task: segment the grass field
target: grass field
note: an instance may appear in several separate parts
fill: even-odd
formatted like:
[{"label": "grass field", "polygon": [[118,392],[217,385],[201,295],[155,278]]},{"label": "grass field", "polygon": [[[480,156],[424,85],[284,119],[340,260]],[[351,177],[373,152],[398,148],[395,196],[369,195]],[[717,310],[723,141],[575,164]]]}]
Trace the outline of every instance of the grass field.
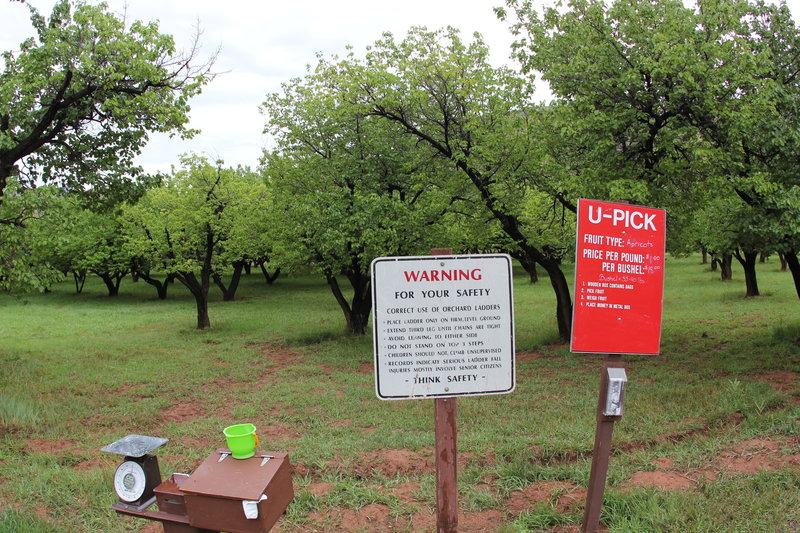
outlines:
[{"label": "grass field", "polygon": [[[124,280],[119,298],[107,298],[102,282],[91,278],[80,296],[67,281],[40,295],[0,296],[0,533],[160,531],[146,521],[118,516],[108,508],[115,500],[111,481],[118,459],[99,448],[133,432],[171,439],[158,453],[162,474],[192,471],[204,457],[224,444],[221,428],[236,422],[256,423],[263,449],[291,452],[296,497],[277,529],[283,532],[328,531],[434,531],[433,408],[431,400],[379,401],[374,394],[371,338],[344,337],[342,315],[322,279],[286,276],[270,287],[255,273],[243,281],[237,302],[222,302],[216,293],[210,307],[212,330],[194,330],[194,300],[177,284],[166,301],[158,301],[151,286]],[[629,379],[624,418],[616,424],[602,524],[612,532],[795,532],[800,530],[800,308],[789,272],[779,272],[777,260],[758,266],[762,297],[746,299],[740,270],[725,284],[694,257],[668,260],[661,356],[627,356]],[[569,353],[567,346],[557,345],[552,291],[546,279],[533,286],[521,270],[515,274],[517,389],[511,394],[458,400],[460,531],[575,531],[581,519],[594,439],[599,357]]]}]

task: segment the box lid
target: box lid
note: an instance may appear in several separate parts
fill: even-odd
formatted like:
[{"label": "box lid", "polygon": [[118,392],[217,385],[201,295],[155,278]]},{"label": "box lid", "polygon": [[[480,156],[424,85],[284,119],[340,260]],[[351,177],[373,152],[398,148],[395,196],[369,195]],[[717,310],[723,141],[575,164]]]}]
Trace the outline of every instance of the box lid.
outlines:
[{"label": "box lid", "polygon": [[[235,459],[229,455],[220,462],[221,455],[231,453],[226,449],[219,449],[206,458],[190,477],[183,482],[181,489],[184,492],[224,498],[244,500],[259,500],[280,467],[285,461],[288,454],[277,452],[267,452],[257,451],[253,457],[246,459]],[[265,457],[272,457],[269,461],[264,462]]]}]

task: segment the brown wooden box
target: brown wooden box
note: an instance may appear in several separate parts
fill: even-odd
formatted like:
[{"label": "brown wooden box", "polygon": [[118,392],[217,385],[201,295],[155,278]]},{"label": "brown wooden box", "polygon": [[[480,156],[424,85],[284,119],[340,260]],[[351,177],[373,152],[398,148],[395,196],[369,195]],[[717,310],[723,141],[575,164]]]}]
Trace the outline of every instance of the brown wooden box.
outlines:
[{"label": "brown wooden box", "polygon": [[[187,516],[191,525],[195,527],[232,533],[261,533],[269,531],[285,510],[294,497],[288,453],[272,452],[257,452],[253,458],[241,460],[228,456],[220,462],[220,457],[229,450],[219,450],[209,456],[181,486],[180,490],[184,493]],[[258,503],[258,519],[246,519],[242,505],[243,500],[258,501],[263,494],[268,498]],[[269,461],[263,461],[268,455]]]},{"label": "brown wooden box", "polygon": [[172,514],[186,516],[185,498],[181,488],[184,482],[189,478],[189,474],[174,473],[154,489],[157,503],[159,510]]}]

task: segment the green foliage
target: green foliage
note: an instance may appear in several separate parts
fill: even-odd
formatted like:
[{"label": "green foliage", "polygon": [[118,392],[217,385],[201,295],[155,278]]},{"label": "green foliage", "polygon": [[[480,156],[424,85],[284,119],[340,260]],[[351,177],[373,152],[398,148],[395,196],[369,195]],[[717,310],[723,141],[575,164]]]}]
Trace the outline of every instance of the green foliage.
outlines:
[{"label": "green foliage", "polygon": [[264,173],[272,190],[276,213],[280,216],[281,248],[280,255],[288,265],[313,265],[317,271],[340,273],[352,268],[354,262],[362,265],[355,269],[367,274],[372,258],[384,255],[412,255],[424,253],[432,246],[446,247],[451,244],[447,238],[448,208],[453,192],[448,190],[447,176],[436,162],[420,155],[413,141],[386,122],[365,115],[348,102],[352,97],[340,71],[348,64],[321,61],[314,72],[284,85],[284,92],[268,96],[263,108],[269,117],[268,129],[278,136],[279,150],[265,156]]},{"label": "green foliage", "polygon": [[539,9],[531,2],[507,0],[507,9],[497,9],[499,18],[517,17],[510,27],[518,38],[514,45],[515,55],[527,74],[540,73],[557,98],[552,107],[560,110],[552,138],[564,148],[562,160],[572,168],[571,192],[597,198],[620,199],[667,208],[669,215],[669,249],[684,253],[701,242],[716,249],[779,250],[797,255],[800,209],[796,160],[800,150],[796,48],[800,42],[800,33],[786,6],[754,1],[727,0],[690,6],[676,0],[653,2],[645,0],[576,0],[564,8]]},{"label": "green foliage", "polygon": [[[418,150],[415,141],[389,122],[368,114],[352,102],[356,96],[349,70],[355,66],[349,59],[331,62],[321,59],[315,70],[303,78],[284,84],[282,93],[268,95],[263,107],[269,118],[268,130],[276,135],[278,148],[264,157],[263,172],[270,189],[276,240],[273,255],[280,264],[295,268],[310,268],[325,276],[345,315],[348,331],[363,335],[371,307],[369,288],[370,262],[379,256],[427,254],[431,247],[461,247],[482,245],[468,237],[485,233],[484,226],[464,221],[453,206],[462,195],[460,186],[439,159]],[[353,299],[348,302],[342,295],[336,278],[344,275],[353,291]]]},{"label": "green foliage", "polygon": [[182,158],[182,167],[164,180],[158,188],[150,189],[136,204],[125,209],[122,218],[126,242],[124,248],[135,259],[142,270],[153,270],[173,275],[190,290],[195,297],[198,311],[198,328],[202,329],[211,325],[207,315],[208,293],[212,277],[221,284],[221,277],[233,262],[240,262],[263,255],[269,247],[269,218],[266,213],[267,199],[265,186],[245,168],[223,168],[220,161],[216,167],[203,156],[193,155]]},{"label": "green foliage", "polygon": [[225,271],[232,260],[241,259],[257,247],[254,243],[260,241],[267,232],[263,225],[265,193],[263,185],[249,177],[246,170],[216,167],[203,156],[185,156],[181,162],[181,168],[165,179],[160,187],[148,191],[138,203],[124,209],[123,222],[126,238],[126,247],[132,255],[145,258],[159,271],[178,274],[200,271],[208,261],[211,270]]},{"label": "green foliage", "polygon": [[16,180],[11,180],[0,203],[0,290],[15,292],[43,291],[64,277],[57,263],[53,261],[51,250],[60,245],[67,236],[56,229],[61,230],[70,210],[70,203],[56,188],[48,186],[30,190],[23,189]]},{"label": "green foliage", "polygon": [[36,34],[22,42],[18,51],[3,51],[3,69],[0,73],[0,196],[7,177],[17,172],[28,186],[38,180],[57,181],[74,191],[82,191],[84,185],[96,184],[100,196],[112,195],[117,183],[125,189],[132,173],[138,172],[132,161],[147,141],[149,131],[158,131],[192,135],[187,128],[189,101],[209,79],[209,62],[196,66],[197,41],[188,55],[176,54],[173,39],[159,32],[156,22],[128,21],[112,13],[106,4],[91,5],[83,1],[59,0],[47,20],[31,4],[27,4]]}]

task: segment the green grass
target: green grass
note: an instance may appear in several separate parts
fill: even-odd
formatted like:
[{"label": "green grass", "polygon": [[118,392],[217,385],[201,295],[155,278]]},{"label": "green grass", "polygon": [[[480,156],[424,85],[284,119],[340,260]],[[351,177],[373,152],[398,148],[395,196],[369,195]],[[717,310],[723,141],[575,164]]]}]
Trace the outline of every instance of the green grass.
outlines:
[{"label": "green grass", "polygon": [[[196,331],[193,299],[177,284],[163,302],[147,284],[124,281],[118,298],[108,298],[100,280],[90,278],[79,296],[67,280],[47,294],[0,297],[0,531],[139,531],[144,521],[116,516],[108,507],[114,500],[110,479],[118,460],[99,449],[131,432],[170,438],[158,452],[162,473],[190,472],[214,449],[224,445],[221,429],[234,422],[255,422],[266,449],[289,451],[297,468],[295,498],[284,521],[285,530],[303,530],[313,512],[382,504],[397,518],[435,506],[432,465],[433,417],[431,401],[382,402],[374,396],[371,339],[344,336],[343,316],[323,280],[312,277],[285,277],[269,288],[257,274],[243,279],[238,302],[222,302],[215,292],[210,306],[211,330]],[[629,380],[624,417],[616,426],[603,523],[612,531],[792,531],[800,521],[800,473],[795,465],[760,473],[722,474],[686,492],[630,487],[632,473],[654,469],[653,460],[667,457],[678,473],[707,468],[722,454],[753,438],[782,442],[784,456],[800,454],[800,384],[772,388],[767,376],[800,371],[800,306],[789,273],[777,271],[777,261],[758,266],[762,297],[746,299],[739,271],[734,282],[722,282],[695,258],[668,260],[661,355],[627,357]],[[579,487],[587,485],[593,445],[600,357],[573,353],[556,342],[554,298],[547,278],[532,286],[520,270],[515,271],[516,338],[519,356],[516,391],[509,395],[459,399],[458,407],[459,487],[463,512],[502,511],[507,519],[500,531],[547,531],[559,525],[580,523],[580,509],[561,510],[548,501],[517,515],[505,510],[508,496],[542,481],[563,481]],[[394,475],[379,470],[384,450],[403,450],[426,463]],[[399,499],[392,489],[402,482],[419,483],[414,505]],[[323,496],[309,493],[308,485],[323,482],[333,485]],[[265,344],[285,355],[272,361]]]}]

